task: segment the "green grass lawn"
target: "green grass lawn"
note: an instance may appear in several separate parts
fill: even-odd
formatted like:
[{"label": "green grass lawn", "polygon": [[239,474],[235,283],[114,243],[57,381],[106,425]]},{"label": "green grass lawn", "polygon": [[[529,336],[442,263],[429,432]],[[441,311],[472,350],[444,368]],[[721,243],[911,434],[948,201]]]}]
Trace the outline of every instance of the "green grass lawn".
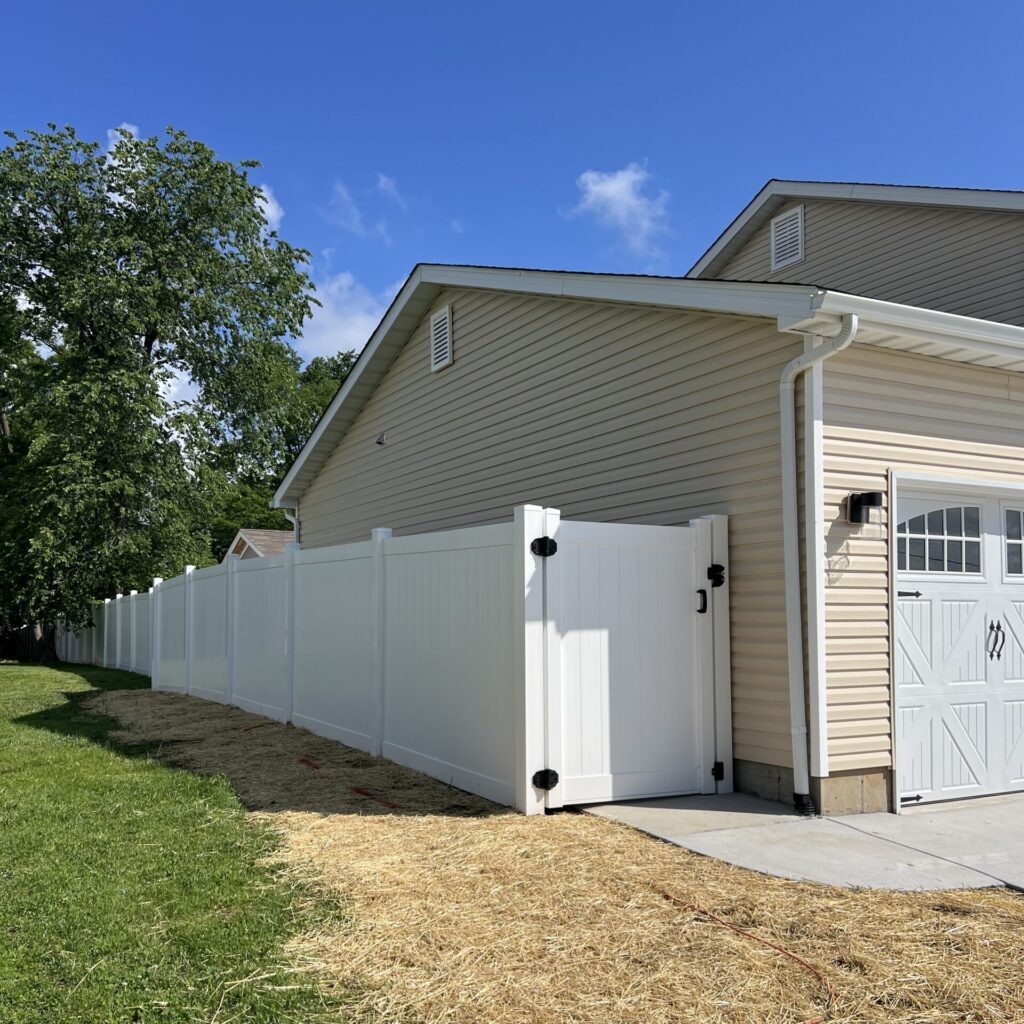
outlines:
[{"label": "green grass lawn", "polygon": [[0,1023],[5,1024],[71,1024],[75,1022],[306,1022],[340,1018],[340,1006],[324,1002],[310,976],[291,971],[281,948],[289,937],[338,910],[277,877],[261,860],[274,846],[273,836],[249,823],[228,783],[163,767],[146,757],[146,750],[121,750],[107,738],[116,723],[86,713],[80,700],[95,690],[149,686],[141,676],[89,667],[46,667],[0,664]]}]

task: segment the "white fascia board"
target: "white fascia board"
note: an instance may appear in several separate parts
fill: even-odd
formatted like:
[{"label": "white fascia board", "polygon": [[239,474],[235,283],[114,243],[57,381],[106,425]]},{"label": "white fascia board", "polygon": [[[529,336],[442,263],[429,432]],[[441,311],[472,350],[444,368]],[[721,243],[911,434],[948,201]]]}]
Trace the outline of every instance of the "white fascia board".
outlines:
[{"label": "white fascia board", "polygon": [[244,530],[239,529],[228,546],[223,561],[226,561],[239,539],[243,534]]},{"label": "white fascia board", "polygon": [[732,248],[733,243],[745,240],[745,232],[753,233],[767,215],[766,206],[777,199],[786,200],[792,199],[853,200],[864,202],[957,207],[965,209],[1024,212],[1024,192],[919,186],[826,182],[805,182],[773,179],[766,184],[744,208],[686,274],[687,279],[698,278]]},{"label": "white fascia board", "polygon": [[820,289],[802,285],[716,281],[694,281],[685,279],[494,268],[461,267],[432,265],[421,267],[422,281],[444,287],[463,287],[588,300],[766,316],[796,315],[809,311],[812,299],[821,295]]}]

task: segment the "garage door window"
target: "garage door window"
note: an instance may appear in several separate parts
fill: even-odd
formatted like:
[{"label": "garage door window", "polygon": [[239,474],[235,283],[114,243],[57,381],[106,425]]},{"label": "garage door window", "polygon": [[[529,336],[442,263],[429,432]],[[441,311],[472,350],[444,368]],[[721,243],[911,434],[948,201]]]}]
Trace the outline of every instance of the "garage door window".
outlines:
[{"label": "garage door window", "polygon": [[[897,525],[897,556],[898,568],[903,571],[922,572],[981,573],[980,511],[978,506],[953,506],[933,510],[907,519]],[[1019,567],[1022,553],[1018,546],[1016,557]],[[1018,531],[1021,523],[1018,512]]]},{"label": "garage door window", "polygon": [[1024,553],[1022,549],[1024,545],[1024,535],[1022,535],[1022,511],[1015,509],[1005,509],[1005,528],[1006,570],[1008,575],[1024,575]]}]

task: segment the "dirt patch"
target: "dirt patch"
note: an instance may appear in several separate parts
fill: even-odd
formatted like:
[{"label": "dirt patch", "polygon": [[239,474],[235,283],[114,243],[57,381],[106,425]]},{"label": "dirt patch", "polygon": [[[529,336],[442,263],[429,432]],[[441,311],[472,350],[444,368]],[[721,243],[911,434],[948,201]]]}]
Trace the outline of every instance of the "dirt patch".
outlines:
[{"label": "dirt patch", "polygon": [[162,761],[204,773],[226,774],[245,805],[284,836],[283,856],[294,873],[329,887],[351,906],[350,926],[304,936],[293,952],[331,983],[363,993],[355,1012],[368,1021],[452,1024],[592,1024],[692,1022],[704,1024],[799,1024],[803,1022],[1004,1022],[1024,1020],[1024,898],[1004,890],[910,894],[849,891],[770,878],[666,845],[611,821],[570,813],[528,819],[387,762],[288,726],[196,699],[148,691],[115,691],[92,698],[92,707],[121,721],[125,743],[166,743],[152,751]]}]

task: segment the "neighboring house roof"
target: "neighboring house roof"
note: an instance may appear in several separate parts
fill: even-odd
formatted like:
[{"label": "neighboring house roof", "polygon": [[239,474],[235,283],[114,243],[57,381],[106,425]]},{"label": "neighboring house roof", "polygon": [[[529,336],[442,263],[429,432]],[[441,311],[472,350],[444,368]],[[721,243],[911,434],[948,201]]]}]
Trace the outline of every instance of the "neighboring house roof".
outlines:
[{"label": "neighboring house roof", "polygon": [[287,545],[294,540],[293,530],[248,529],[250,528],[239,529],[228,548],[228,554],[232,553],[241,540],[260,557],[270,556],[283,553]]},{"label": "neighboring house roof", "polygon": [[854,296],[809,285],[741,282],[484,267],[420,264],[413,270],[360,355],[356,363],[274,495],[273,507],[293,507],[348,429],[411,334],[444,287],[492,290],[524,295],[569,298],[627,304],[758,316],[776,319],[780,331],[832,336],[838,333],[843,315],[854,313],[860,318],[858,342],[995,367],[1024,371],[1024,328],[901,304]]},{"label": "neighboring house roof", "polygon": [[838,200],[909,205],[922,205],[991,211],[1024,212],[1024,191],[993,190],[844,182],[799,181],[771,179],[755,196],[687,273],[687,279],[712,277],[719,273],[752,235],[788,201],[798,199]]}]

